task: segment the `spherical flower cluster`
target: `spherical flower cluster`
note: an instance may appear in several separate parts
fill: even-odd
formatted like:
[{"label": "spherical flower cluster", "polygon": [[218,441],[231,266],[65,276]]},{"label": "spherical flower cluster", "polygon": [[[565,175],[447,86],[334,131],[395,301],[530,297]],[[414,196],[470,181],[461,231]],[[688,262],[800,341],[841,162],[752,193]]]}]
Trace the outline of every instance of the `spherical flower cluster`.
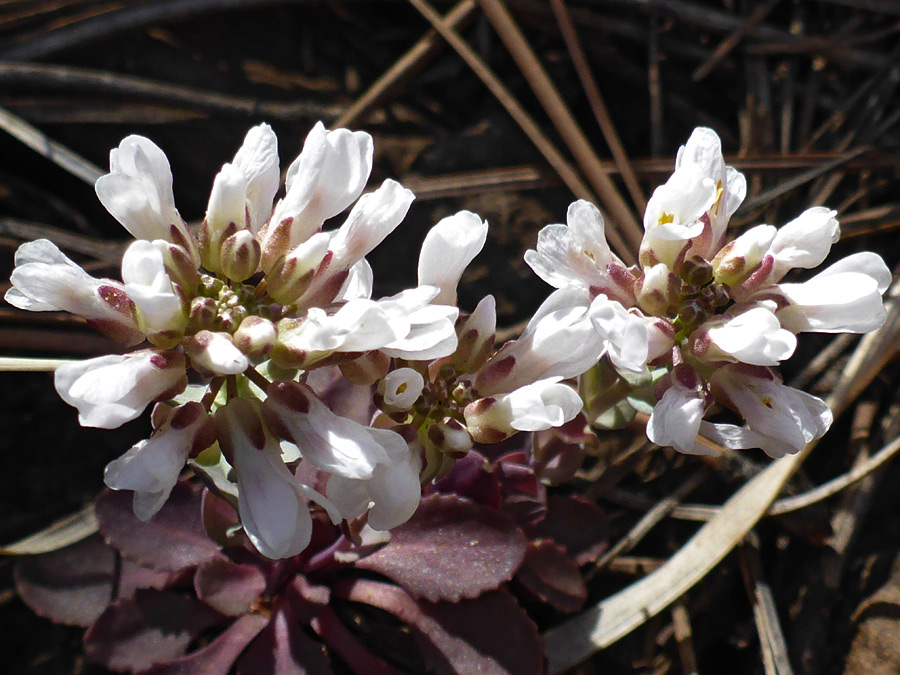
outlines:
[{"label": "spherical flower cluster", "polygon": [[[582,392],[592,418],[605,419],[602,414],[625,400],[639,407],[636,389],[649,389],[651,412],[646,432],[651,442],[693,454],[713,453],[704,438],[732,449],[761,448],[773,458],[796,452],[828,430],[833,414],[821,399],[784,385],[776,367],[794,353],[799,332],[868,332],[880,326],[886,315],[881,298],[892,277],[879,255],[861,252],[842,259],[803,283],[785,283],[783,279],[790,270],[814,268],[823,262],[840,233],[834,210],[814,206],[781,228],[761,224],[726,244],[726,226],[746,194],[744,176],[724,163],[719,137],[711,130],[698,127],[678,153],[673,175],[651,195],[644,218],[645,233],[640,249],[639,266],[628,268],[609,250],[600,211],[583,200],[570,205],[566,225],[549,225],[540,232],[536,249],[526,252],[525,260],[537,274],[561,293],[568,293],[567,306],[590,317],[598,342],[608,357],[582,379]],[[747,423],[744,427],[703,421],[715,402],[731,409]]]},{"label": "spherical flower cluster", "polygon": [[[326,511],[334,522],[363,517],[371,528],[387,530],[408,520],[419,505],[422,484],[446,472],[473,445],[473,437],[492,443],[520,430],[546,429],[572,420],[582,408],[577,392],[558,381],[584,369],[555,366],[541,350],[550,324],[539,322],[517,352],[541,365],[540,372],[507,373],[482,390],[472,384],[493,353],[495,321],[493,297],[484,299],[471,315],[460,316],[455,289],[464,270],[486,242],[487,223],[466,211],[442,220],[428,233],[419,259],[418,286],[386,298],[372,299],[373,273],[365,258],[405,217],[414,195],[392,179],[362,195],[372,167],[373,141],[367,133],[325,129],[321,122],[312,129],[298,158],[288,167],[283,198],[274,201],[281,182],[276,135],[265,123],[250,130],[235,156],[215,177],[204,221],[195,230],[187,226],[174,205],[171,168],[163,151],[145,137],[128,136],[110,153],[110,172],[96,181],[96,193],[107,210],[136,238],[122,257],[121,281],[93,278],[46,239],[25,244],[18,250],[6,300],[22,310],[72,312],[132,352],[61,365],[54,379],[60,396],[78,410],[82,425],[112,429],[138,417],[153,402],[153,434],[107,466],[104,480],[111,489],[134,491],[133,509],[140,519],[149,519],[163,506],[186,463],[237,510],[244,530],[257,551],[273,559],[296,555],[308,545],[312,530],[309,501]],[[309,375],[339,368],[345,380],[374,387],[365,408],[338,415],[322,399]],[[328,230],[326,222],[352,206],[340,226]],[[372,420],[372,400],[382,411]]]}]

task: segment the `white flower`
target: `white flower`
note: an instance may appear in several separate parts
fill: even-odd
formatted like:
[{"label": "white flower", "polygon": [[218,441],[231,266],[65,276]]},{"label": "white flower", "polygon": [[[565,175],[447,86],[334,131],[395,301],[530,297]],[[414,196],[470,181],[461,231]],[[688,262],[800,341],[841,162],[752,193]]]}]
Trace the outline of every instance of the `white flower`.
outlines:
[{"label": "white flower", "polygon": [[411,368],[405,367],[393,370],[380,380],[377,388],[378,392],[383,398],[386,405],[401,410],[408,410],[420,396],[424,387],[424,380],[421,374]]},{"label": "white flower", "polygon": [[85,318],[89,324],[110,337],[129,346],[142,341],[144,336],[138,328],[134,315],[134,304],[128,296],[122,284],[116,281],[95,279],[67,257],[50,241],[42,239],[20,245],[15,256],[16,266],[11,275],[12,286],[5,294],[6,301],[18,308],[31,311],[66,311]]},{"label": "white flower", "polygon": [[500,392],[508,392],[539,380],[554,377],[570,378],[582,374],[596,363],[606,350],[608,344],[598,338],[590,317],[588,297],[581,291],[561,289],[551,294],[538,309],[518,340],[505,344],[476,375],[474,384],[477,391],[485,397]]},{"label": "white flower", "polygon": [[418,282],[420,286],[425,285],[437,286],[441,291],[432,301],[437,304],[456,305],[456,289],[464,270],[484,246],[489,225],[477,215],[468,211],[462,211],[439,221],[427,234],[421,248],[418,265]]},{"label": "white flower", "polygon": [[774,261],[771,281],[779,281],[790,270],[796,268],[810,269],[818,266],[825,260],[832,246],[840,237],[840,226],[835,216],[837,212],[824,207],[814,207],[805,211],[796,219],[779,228],[768,251]]},{"label": "white flower", "polygon": [[160,240],[153,242],[138,240],[130,245],[123,256],[122,263],[122,278],[125,284],[125,291],[138,308],[141,325],[145,333],[150,334],[170,331],[179,332],[183,330],[187,322],[181,299],[175,292],[173,285],[165,267],[163,254],[160,245],[165,246],[165,242]]},{"label": "white flower", "polygon": [[816,397],[796,389],[783,385],[775,373],[765,368],[757,368],[731,364],[718,369],[710,379],[710,383],[719,398],[725,401],[746,420],[750,430],[765,437],[775,439],[784,445],[786,452],[795,453],[803,449],[809,442],[822,436],[830,427],[833,417],[827,405]]},{"label": "white flower", "polygon": [[196,402],[189,402],[172,412],[161,427],[154,432],[150,439],[140,441],[119,458],[109,463],[105,468],[104,479],[107,486],[115,490],[134,490],[133,510],[136,516],[143,521],[149,520],[163,506],[176,483],[190,453],[208,447],[215,439],[214,430],[210,429],[211,421],[202,405]]},{"label": "white flower", "polygon": [[312,520],[298,484],[282,460],[279,445],[265,429],[260,416],[260,402],[255,399],[235,398],[216,410],[215,417],[219,442],[225,454],[237,473],[239,513],[244,530],[258,551],[265,556],[273,559],[286,558],[299,554],[309,543],[312,530]]},{"label": "white flower", "polygon": [[518,431],[538,431],[560,426],[575,418],[584,406],[581,398],[571,387],[559,383],[559,376],[541,380],[519,388],[509,393],[477,400],[466,407],[464,412],[467,429],[475,441],[493,443]]},{"label": "white flower", "polygon": [[180,353],[144,350],[122,355],[109,355],[83,361],[62,364],[55,370],[55,386],[62,399],[79,410],[80,425],[111,429],[138,417],[150,402],[175,395],[184,389],[187,383],[184,358]]},{"label": "white flower", "polygon": [[400,448],[407,449],[407,444],[399,434],[370,428],[347,418],[335,414],[306,386],[296,382],[276,382],[269,386],[263,409],[267,423],[279,436],[294,443],[300,450],[304,458],[323,471],[354,479],[370,479],[377,465],[391,463],[391,457],[400,454]]},{"label": "white flower", "polygon": [[286,195],[275,207],[267,228],[262,232],[263,240],[264,261],[274,262],[278,258],[277,251],[284,252],[303,242],[320,229],[326,220],[340,213],[358,198],[365,186],[371,171],[373,148],[371,136],[364,132],[353,132],[343,129],[327,131],[319,121],[308,134],[302,152],[289,167],[286,176]]},{"label": "white flower", "polygon": [[610,251],[605,235],[604,221],[599,209],[587,201],[579,200],[569,206],[567,214],[567,225],[556,224],[546,226],[539,232],[536,250],[526,250],[525,260],[538,276],[552,286],[559,289],[565,288],[582,289],[594,295],[601,293],[628,305],[633,301],[633,280],[619,259]]},{"label": "white flower", "polygon": [[713,253],[721,244],[728,222],[743,200],[746,194],[746,180],[740,172],[725,165],[721,150],[721,142],[718,136],[712,129],[701,127],[694,130],[685,145],[680,148],[676,157],[676,172],[681,166],[693,165],[701,169],[703,175],[713,181],[717,190],[717,196],[709,212],[711,230],[710,249],[701,253]]},{"label": "white flower", "polygon": [[460,312],[455,306],[433,304],[440,290],[433,286],[419,286],[418,288],[407,290],[388,298],[378,301],[379,306],[388,311],[395,326],[408,325],[408,329],[402,337],[385,345],[381,350],[388,356],[410,360],[431,360],[450,355],[456,350],[458,341],[454,324]]},{"label": "white flower", "polygon": [[601,295],[594,299],[589,310],[590,319],[601,341],[607,345],[606,352],[614,365],[619,369],[639,373],[646,370],[649,353],[649,341],[648,326],[645,320],[626,311],[622,305]]},{"label": "white flower", "polygon": [[183,221],[175,206],[172,188],[172,175],[168,160],[162,150],[151,141],[141,136],[131,135],[122,140],[118,147],[110,151],[110,173],[100,177],[95,184],[96,192],[101,202],[112,215],[136,238],[150,241],[160,239],[179,244],[190,241]]},{"label": "white flower", "polygon": [[719,357],[759,366],[774,366],[790,357],[796,348],[797,340],[793,333],[782,328],[778,319],[770,310],[764,307],[754,307],[732,317],[717,317],[705,323],[700,330],[706,337],[711,351],[704,351],[703,356],[710,360],[715,360]]},{"label": "white flower", "polygon": [[691,372],[682,368],[673,373],[671,385],[655,405],[647,425],[647,437],[654,443],[660,446],[670,446],[683,453],[690,454],[713,454],[710,450],[696,440],[706,406],[704,393],[698,388],[699,382],[695,375],[691,378]]},{"label": "white flower", "polygon": [[665,184],[656,188],[648,203],[644,218],[645,232],[661,240],[676,241],[683,241],[699,235],[704,227],[700,219],[708,211],[715,201],[717,194],[715,181],[705,175],[704,170],[696,164],[687,163],[677,168]]},{"label": "white flower", "polygon": [[[726,244],[716,255],[712,262],[716,282],[736,286],[756,271],[768,252],[777,232],[775,227],[768,225],[759,225],[750,229],[734,240]],[[771,268],[771,264],[764,273],[769,275]]]},{"label": "white flower", "polygon": [[806,282],[794,284],[785,283],[760,291],[762,297],[781,296],[776,301],[780,305],[785,301],[787,306],[780,306],[776,313],[779,320],[784,327],[795,333],[810,331],[832,333],[838,332],[865,333],[876,329],[885,322],[886,312],[881,297],[891,283],[891,273],[879,255],[869,252],[862,252],[844,258]]},{"label": "white flower", "polygon": [[[390,462],[376,465],[370,478],[365,480],[356,480],[336,474],[329,476],[326,488],[326,496],[336,504],[344,518],[352,519],[368,511],[367,524],[375,530],[389,530],[409,520],[418,508],[421,496],[420,472],[421,460],[419,453],[413,451],[404,443],[403,447],[391,440],[382,443],[390,455]],[[387,430],[369,429],[374,437],[394,433]]]}]

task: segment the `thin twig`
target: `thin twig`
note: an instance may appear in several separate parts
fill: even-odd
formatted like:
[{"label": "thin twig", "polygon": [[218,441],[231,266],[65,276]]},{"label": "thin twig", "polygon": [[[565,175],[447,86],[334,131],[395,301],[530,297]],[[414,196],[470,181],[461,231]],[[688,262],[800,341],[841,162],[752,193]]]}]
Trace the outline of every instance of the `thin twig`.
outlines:
[{"label": "thin twig", "polygon": [[567,4],[564,0],[551,0],[551,6],[556,17],[560,30],[571,56],[575,68],[595,117],[613,156],[616,166],[621,174],[639,214],[646,210],[646,198],[637,179],[632,165],[609,113],[582,47]]},{"label": "thin twig", "polygon": [[[439,52],[445,42],[434,29],[431,29],[407,52],[366,90],[335,122],[334,127],[350,127],[363,121],[370,112],[379,105],[420,69],[435,55]],[[475,0],[461,0],[443,19],[448,27],[456,29],[473,16],[476,7]],[[416,198],[421,198],[418,192]]]},{"label": "thin twig", "polygon": [[772,589],[764,577],[761,566],[758,539],[754,533],[750,532],[744,545],[740,546],[740,560],[748,595],[753,603],[753,612],[760,638],[760,643],[766,675],[789,675],[793,673],[787,652],[787,647],[775,604]]},{"label": "thin twig", "polygon": [[95,165],[47,136],[27,122],[0,107],[0,128],[19,140],[23,143],[76,177],[92,186],[105,172]]},{"label": "thin twig", "polygon": [[710,57],[693,72],[692,79],[696,82],[702,81],[725,58],[754,27],[763,21],[779,2],[779,0],[768,0],[756,6],[750,16],[743,20],[740,26],[731,33],[719,44]]},{"label": "thin twig", "polygon": [[643,234],[643,229],[627,205],[618,189],[609,177],[608,167],[598,157],[560,94],[506,7],[501,0],[479,0],[480,5],[504,43],[581,169],[597,193],[616,226],[634,250],[639,248]]}]

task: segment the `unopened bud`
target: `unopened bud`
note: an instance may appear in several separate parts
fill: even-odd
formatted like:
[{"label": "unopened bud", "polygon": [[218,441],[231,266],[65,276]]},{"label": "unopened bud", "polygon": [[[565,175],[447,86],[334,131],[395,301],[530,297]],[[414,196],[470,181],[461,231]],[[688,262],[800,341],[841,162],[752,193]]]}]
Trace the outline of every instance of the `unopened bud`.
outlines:
[{"label": "unopened bud", "polygon": [[194,328],[201,329],[208,329],[213,327],[217,314],[217,306],[215,301],[209,298],[201,297],[195,297],[191,302],[189,318],[189,325]]},{"label": "unopened bud", "polygon": [[496,333],[496,303],[493,296],[488,295],[479,302],[472,314],[459,320],[456,327],[458,342],[457,349],[452,356],[452,362],[458,373],[474,373],[486,363],[493,351]]},{"label": "unopened bud", "polygon": [[248,230],[240,230],[224,240],[220,253],[220,262],[223,273],[232,281],[241,282],[248,278],[255,273],[259,265],[261,252],[260,245],[253,234]]},{"label": "unopened bud", "polygon": [[775,227],[767,225],[759,225],[749,230],[739,237],[725,245],[715,257],[712,263],[714,276],[717,282],[733,287],[739,285],[749,277],[760,264],[768,251],[777,231]]},{"label": "unopened bud", "polygon": [[167,242],[165,246],[160,247],[163,254],[164,264],[167,272],[173,283],[178,284],[188,295],[192,295],[197,287],[200,277],[196,265],[189,252],[180,246]]},{"label": "unopened bud", "polygon": [[464,425],[454,418],[445,417],[441,422],[430,426],[428,430],[428,439],[445,455],[453,459],[459,459],[466,455],[473,446],[473,439]]},{"label": "unopened bud", "polygon": [[228,334],[203,330],[194,335],[187,341],[186,350],[191,359],[192,365],[202,373],[216,375],[230,375],[242,373],[250,365],[247,357],[237,348]]},{"label": "unopened bud", "polygon": [[660,263],[644,270],[644,274],[635,284],[635,294],[639,307],[645,312],[651,315],[658,316],[665,315],[668,308],[677,298],[679,282],[677,278],[665,264]]},{"label": "unopened bud", "polygon": [[328,253],[330,235],[326,233],[317,233],[272,264],[267,274],[267,291],[270,296],[283,305],[287,305],[296,301],[309,287],[315,274]]},{"label": "unopened bud", "polygon": [[683,262],[680,275],[683,280],[690,285],[699,286],[703,286],[709,283],[713,277],[712,265],[706,260],[698,256],[693,256]]},{"label": "unopened bud", "polygon": [[248,316],[243,320],[233,336],[235,346],[244,353],[253,357],[263,356],[269,352],[277,337],[276,327],[271,321],[255,316]]}]

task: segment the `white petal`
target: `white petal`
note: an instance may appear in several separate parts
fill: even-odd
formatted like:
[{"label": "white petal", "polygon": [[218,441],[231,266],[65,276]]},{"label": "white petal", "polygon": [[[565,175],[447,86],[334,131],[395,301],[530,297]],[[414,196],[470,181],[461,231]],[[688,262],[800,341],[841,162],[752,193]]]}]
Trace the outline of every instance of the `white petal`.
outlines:
[{"label": "white petal", "polygon": [[773,366],[788,358],[793,354],[797,342],[794,334],[781,328],[779,321],[773,313],[766,308],[755,307],[708,329],[709,338],[718,349],[744,363],[762,366]]},{"label": "white petal", "polygon": [[233,158],[233,164],[243,172],[246,180],[246,201],[250,219],[250,228],[255,234],[268,218],[272,210],[273,199],[278,190],[280,178],[277,138],[268,124],[261,124],[249,130],[241,147]]},{"label": "white petal", "polygon": [[57,391],[65,401],[79,410],[79,422],[84,426],[104,428],[115,428],[138,417],[149,403],[178,388],[183,389],[186,383],[183,357],[175,353],[158,353],[150,351],[142,351],[124,355],[110,355],[79,362],[65,363],[55,370],[55,384]]},{"label": "white petal", "polygon": [[183,222],[175,207],[172,189],[172,174],[167,158],[161,149],[148,139],[140,136],[133,135],[125,138],[110,154],[110,173],[100,177],[95,184],[96,193],[105,207],[136,239],[171,241],[170,227],[174,225],[183,231]]},{"label": "white petal", "polygon": [[661,446],[671,446],[681,452],[689,454],[698,454],[695,450],[696,439],[705,408],[704,398],[699,392],[682,386],[676,381],[655,405],[646,428],[647,437],[654,443]]},{"label": "white petal", "polygon": [[161,332],[169,330],[179,330],[183,328],[187,318],[183,310],[181,298],[176,294],[164,263],[164,258],[159,246],[163,241],[151,242],[139,239],[130,245],[123,256],[122,263],[122,277],[125,284],[125,290],[140,311],[142,327],[147,333]]},{"label": "white petal", "polygon": [[434,285],[441,289],[434,302],[438,304],[456,305],[456,288],[465,269],[483,247],[486,240],[488,225],[478,215],[468,211],[462,211],[439,221],[428,233],[423,241],[418,264],[418,285]]},{"label": "white petal", "polygon": [[414,194],[395,181],[388,179],[376,190],[361,197],[335,235],[331,246],[334,256],[333,265],[340,270],[346,270],[363,258],[383,241],[402,221],[414,199]]},{"label": "white petal", "polygon": [[775,263],[774,277],[776,281],[781,279],[788,270],[795,268],[814,268],[823,262],[831,249],[831,245],[839,239],[840,235],[839,223],[835,217],[836,212],[825,207],[814,207],[807,210],[797,218],[779,229],[771,245],[769,252],[773,255]]}]

